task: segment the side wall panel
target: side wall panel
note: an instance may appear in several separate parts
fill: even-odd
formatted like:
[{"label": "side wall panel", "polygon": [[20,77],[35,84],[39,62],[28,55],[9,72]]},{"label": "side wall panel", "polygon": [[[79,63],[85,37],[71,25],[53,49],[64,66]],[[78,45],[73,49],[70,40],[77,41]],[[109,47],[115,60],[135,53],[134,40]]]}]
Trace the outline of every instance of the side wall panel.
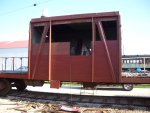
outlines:
[{"label": "side wall panel", "polygon": [[[112,77],[112,73],[110,69],[110,66],[108,60],[107,54],[105,49],[104,46],[103,42],[99,41],[97,41],[96,43],[95,41],[95,46],[94,61],[94,80],[92,81],[97,82],[116,82],[114,81],[113,81]],[[114,75],[115,75],[115,79],[116,81],[116,77],[118,76],[118,68],[117,64],[118,64],[117,58],[118,60],[117,52],[118,54],[117,49],[117,41],[109,41],[111,42],[107,42],[108,49],[110,56],[113,67]]]},{"label": "side wall panel", "polygon": [[47,43],[46,42],[43,46],[43,47],[40,54],[39,55],[39,59],[38,56],[39,45],[32,45],[32,49],[31,60],[32,60],[31,65],[31,77],[32,79],[41,80],[48,80],[48,71],[49,73],[48,68],[48,62],[49,58],[48,56],[49,44]]},{"label": "side wall panel", "polygon": [[87,82],[91,82],[91,56],[70,56],[70,43],[68,42],[62,42],[60,43],[52,43],[52,65],[51,69],[52,69],[51,79],[53,80],[68,81],[76,81],[82,82],[80,81]]},{"label": "side wall panel", "polygon": [[72,81],[87,82],[91,82],[92,80],[92,75],[91,77],[92,73],[91,69],[92,67],[91,60],[91,56],[71,56],[71,74],[70,72],[71,79]]},{"label": "side wall panel", "polygon": [[51,80],[56,80],[65,81],[69,80],[70,72],[70,43],[68,42],[64,42],[58,43],[58,42],[56,43],[52,43],[52,49],[51,49],[52,51],[51,62],[52,60],[51,65]]}]

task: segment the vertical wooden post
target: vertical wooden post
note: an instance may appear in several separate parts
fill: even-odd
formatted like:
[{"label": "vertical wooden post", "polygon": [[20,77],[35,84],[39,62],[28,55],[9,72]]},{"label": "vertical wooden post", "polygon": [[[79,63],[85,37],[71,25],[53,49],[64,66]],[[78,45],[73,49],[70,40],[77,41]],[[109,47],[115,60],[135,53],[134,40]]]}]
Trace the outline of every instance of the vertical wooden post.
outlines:
[{"label": "vertical wooden post", "polygon": [[22,66],[22,61],[23,57],[20,58],[21,62],[21,68]]},{"label": "vertical wooden post", "polygon": [[49,80],[51,83],[50,84],[50,88],[57,88],[57,90],[60,86],[60,81],[58,80],[52,80],[51,76],[52,72],[52,24],[50,19],[50,21],[49,25],[50,23],[49,28],[50,28],[49,31]]},{"label": "vertical wooden post", "polygon": [[13,72],[14,70],[14,57],[12,57],[13,61]]},{"label": "vertical wooden post", "polygon": [[7,61],[7,56],[5,59],[5,72],[6,70],[6,69],[7,65],[6,67]]},{"label": "vertical wooden post", "polygon": [[94,48],[95,44],[94,46],[95,42],[94,44],[95,40],[95,25],[93,17],[92,18],[92,53],[91,51],[92,55],[92,82],[94,82]]},{"label": "vertical wooden post", "polygon": [[50,27],[49,32],[49,82],[51,79],[51,52],[52,48],[51,50],[52,46],[52,34],[51,27],[52,29],[51,21],[50,19],[50,23],[48,24],[50,24],[49,29]]},{"label": "vertical wooden post", "polygon": [[144,66],[144,72],[145,70],[145,57],[143,58]]},{"label": "vertical wooden post", "polygon": [[29,33],[29,37],[28,50],[28,79],[31,79],[31,71],[30,73],[31,65],[31,51],[32,53],[31,48],[31,31],[32,27],[30,22]]},{"label": "vertical wooden post", "polygon": [[[121,29],[120,21],[120,17],[118,14],[117,25],[117,33],[118,47],[118,52],[119,50],[118,57],[119,55],[118,63],[119,71],[118,69],[119,73],[118,71],[119,75],[117,78],[117,81],[115,82],[120,82],[122,77],[122,57],[121,44],[122,46],[121,41],[121,31],[120,27]],[[124,45],[123,47],[123,55],[124,53]]]}]

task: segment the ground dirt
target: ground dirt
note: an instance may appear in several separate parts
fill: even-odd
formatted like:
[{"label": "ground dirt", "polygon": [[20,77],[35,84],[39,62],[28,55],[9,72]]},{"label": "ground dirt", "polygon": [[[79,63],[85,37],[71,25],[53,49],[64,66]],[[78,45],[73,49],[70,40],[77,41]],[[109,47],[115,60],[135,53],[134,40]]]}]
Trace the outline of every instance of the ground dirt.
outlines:
[{"label": "ground dirt", "polygon": [[[97,105],[97,107],[93,107],[87,104],[79,104],[71,106],[63,105],[62,104],[46,103],[35,102],[27,101],[21,101],[4,97],[2,98],[1,96],[0,101],[0,113],[73,113],[68,111],[68,110],[72,110],[73,107],[74,109],[79,111],[75,113],[150,113],[150,109],[149,109],[145,107],[139,107],[131,106],[131,107],[115,105],[107,106],[109,105]],[[62,106],[64,106],[66,110],[62,110]]]}]

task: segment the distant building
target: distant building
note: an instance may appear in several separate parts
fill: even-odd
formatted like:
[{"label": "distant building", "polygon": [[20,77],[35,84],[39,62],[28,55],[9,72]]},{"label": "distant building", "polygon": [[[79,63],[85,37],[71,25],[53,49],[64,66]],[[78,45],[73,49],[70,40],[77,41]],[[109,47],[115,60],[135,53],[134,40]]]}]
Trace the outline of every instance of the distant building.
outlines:
[{"label": "distant building", "polygon": [[28,41],[27,40],[25,41],[12,41],[14,42],[8,41],[0,42],[0,57],[28,57]]},{"label": "distant building", "polygon": [[[24,67],[28,67],[28,42],[27,40],[25,41],[12,41],[14,42],[8,41],[0,42],[0,71],[12,70],[15,71],[13,70],[18,70],[24,68]],[[25,58],[19,58],[21,57],[27,57]]]}]

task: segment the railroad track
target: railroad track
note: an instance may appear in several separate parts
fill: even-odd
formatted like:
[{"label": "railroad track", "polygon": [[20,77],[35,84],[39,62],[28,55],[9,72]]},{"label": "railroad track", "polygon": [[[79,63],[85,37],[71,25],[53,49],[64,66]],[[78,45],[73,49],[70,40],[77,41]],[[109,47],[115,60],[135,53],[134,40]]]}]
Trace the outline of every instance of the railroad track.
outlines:
[{"label": "railroad track", "polygon": [[22,101],[39,102],[46,103],[52,102],[56,104],[60,104],[60,103],[72,105],[74,104],[77,105],[79,104],[84,106],[81,107],[84,107],[87,103],[92,105],[92,106],[101,104],[106,105],[121,105],[126,106],[124,105],[131,106],[138,106],[150,108],[150,98],[146,97],[128,97],[110,96],[98,96],[80,95],[75,95],[65,94],[51,93],[39,92],[31,91],[27,91],[19,92],[15,90],[12,90],[10,94],[8,94],[8,97],[11,99]]}]

